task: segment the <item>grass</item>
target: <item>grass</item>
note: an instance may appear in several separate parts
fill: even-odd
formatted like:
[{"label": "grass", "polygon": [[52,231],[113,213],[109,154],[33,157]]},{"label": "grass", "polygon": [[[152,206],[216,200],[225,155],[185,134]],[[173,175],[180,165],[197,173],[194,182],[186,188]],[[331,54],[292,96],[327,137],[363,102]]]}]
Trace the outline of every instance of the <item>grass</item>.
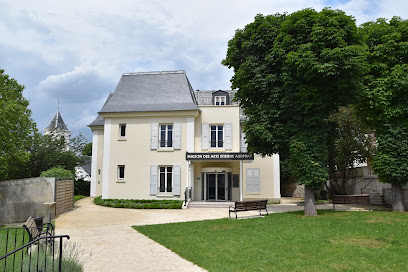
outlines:
[{"label": "grass", "polygon": [[118,199],[102,199],[101,197],[97,197],[93,200],[95,204],[109,207],[120,208],[143,209],[181,209],[184,201],[176,200],[140,200]]},{"label": "grass", "polygon": [[184,258],[209,271],[408,271],[408,263],[405,258],[408,254],[408,213],[378,212],[343,212],[319,211],[319,217],[304,217],[302,212],[271,214],[263,218],[255,218],[239,220],[226,219],[144,226],[134,226],[135,229],[170,249]]},{"label": "grass", "polygon": [[80,195],[74,195],[74,203],[79,200],[87,197],[88,196]]}]

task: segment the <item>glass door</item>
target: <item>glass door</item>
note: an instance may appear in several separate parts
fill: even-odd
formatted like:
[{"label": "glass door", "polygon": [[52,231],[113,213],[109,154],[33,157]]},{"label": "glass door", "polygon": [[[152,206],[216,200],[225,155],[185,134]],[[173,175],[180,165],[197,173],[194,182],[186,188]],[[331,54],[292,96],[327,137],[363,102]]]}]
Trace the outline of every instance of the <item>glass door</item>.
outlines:
[{"label": "glass door", "polygon": [[217,200],[225,200],[225,184],[226,186],[225,177],[227,175],[218,173],[217,176]]},{"label": "glass door", "polygon": [[216,197],[216,188],[217,190],[216,183],[216,174],[214,173],[207,173],[207,200],[213,200],[213,201],[217,200]]},{"label": "glass door", "polygon": [[207,187],[206,194],[207,198],[205,199],[208,201],[222,201],[226,200],[226,174],[224,173],[206,173],[206,189]]}]

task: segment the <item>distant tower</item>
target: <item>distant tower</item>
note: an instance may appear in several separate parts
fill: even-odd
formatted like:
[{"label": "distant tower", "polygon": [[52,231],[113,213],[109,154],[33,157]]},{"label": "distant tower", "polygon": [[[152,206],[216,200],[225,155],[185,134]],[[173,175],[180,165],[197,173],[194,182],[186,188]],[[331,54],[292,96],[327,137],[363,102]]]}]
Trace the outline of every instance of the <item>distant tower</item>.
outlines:
[{"label": "distant tower", "polygon": [[44,130],[44,135],[53,134],[56,136],[63,136],[68,144],[69,142],[69,138],[71,133],[64,122],[59,111],[59,98],[58,100],[58,104],[57,111],[53,118],[46,128]]}]

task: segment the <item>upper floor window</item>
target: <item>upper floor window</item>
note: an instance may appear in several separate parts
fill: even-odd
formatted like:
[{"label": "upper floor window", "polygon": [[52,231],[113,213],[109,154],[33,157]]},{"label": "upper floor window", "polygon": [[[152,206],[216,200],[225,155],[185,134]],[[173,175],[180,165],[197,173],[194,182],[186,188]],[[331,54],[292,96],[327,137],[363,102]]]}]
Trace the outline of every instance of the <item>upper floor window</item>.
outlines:
[{"label": "upper floor window", "polygon": [[161,148],[166,147],[173,147],[173,124],[160,124],[159,142]]},{"label": "upper floor window", "polygon": [[119,138],[125,138],[126,136],[126,124],[119,124]]},{"label": "upper floor window", "polygon": [[226,96],[215,96],[214,99],[214,104],[217,105],[226,105]]},{"label": "upper floor window", "polygon": [[210,141],[211,145],[210,144],[211,148],[222,148],[224,145],[224,126],[222,125],[210,125],[210,133],[211,137]]}]

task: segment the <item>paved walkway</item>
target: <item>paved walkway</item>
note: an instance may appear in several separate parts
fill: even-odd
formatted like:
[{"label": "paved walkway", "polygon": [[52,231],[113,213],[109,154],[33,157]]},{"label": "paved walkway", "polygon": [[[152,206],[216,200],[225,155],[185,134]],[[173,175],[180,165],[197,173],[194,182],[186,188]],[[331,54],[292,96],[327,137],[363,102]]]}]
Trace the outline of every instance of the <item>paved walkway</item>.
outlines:
[{"label": "paved walkway", "polygon": [[[59,216],[56,220],[56,231],[58,235],[66,234],[71,236],[70,241],[80,245],[84,252],[83,256],[88,257],[85,264],[85,271],[107,271],[111,272],[118,271],[124,272],[129,271],[206,271],[196,265],[182,258],[173,252],[136,231],[130,226],[139,225],[154,224],[224,218],[228,216],[228,209],[220,208],[206,208],[179,210],[152,210],[118,209],[95,205],[92,198],[85,198],[75,203],[75,209]],[[304,207],[293,204],[282,204],[269,207],[270,213],[303,210]],[[332,209],[330,204],[318,205],[318,209]],[[259,214],[255,211],[253,215]]]}]

